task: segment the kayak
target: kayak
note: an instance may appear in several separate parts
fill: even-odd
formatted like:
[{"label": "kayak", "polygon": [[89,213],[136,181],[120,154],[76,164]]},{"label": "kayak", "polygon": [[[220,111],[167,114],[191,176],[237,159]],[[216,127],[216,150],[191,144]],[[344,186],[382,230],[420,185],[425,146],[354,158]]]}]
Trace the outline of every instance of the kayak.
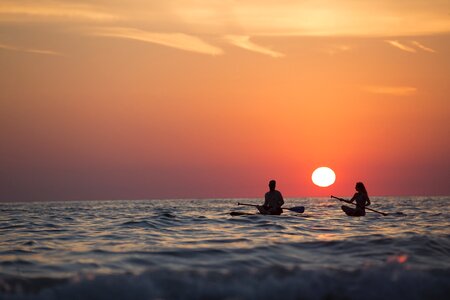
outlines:
[{"label": "kayak", "polygon": [[345,212],[347,216],[363,216],[366,214],[362,214],[361,211],[357,210],[357,209],[346,206],[342,205],[344,206],[341,206],[341,209]]}]

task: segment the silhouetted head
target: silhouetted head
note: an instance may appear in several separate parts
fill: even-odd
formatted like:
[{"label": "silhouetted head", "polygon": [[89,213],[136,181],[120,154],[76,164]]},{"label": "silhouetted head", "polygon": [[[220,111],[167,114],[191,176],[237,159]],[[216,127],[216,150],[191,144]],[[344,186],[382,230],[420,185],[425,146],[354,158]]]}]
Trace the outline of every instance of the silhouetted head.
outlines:
[{"label": "silhouetted head", "polygon": [[274,180],[270,180],[269,183],[269,189],[272,190],[270,191],[275,190],[276,185],[276,181]]},{"label": "silhouetted head", "polygon": [[363,193],[367,195],[368,194],[366,189],[363,183],[361,182],[357,182],[355,188],[357,191]]}]

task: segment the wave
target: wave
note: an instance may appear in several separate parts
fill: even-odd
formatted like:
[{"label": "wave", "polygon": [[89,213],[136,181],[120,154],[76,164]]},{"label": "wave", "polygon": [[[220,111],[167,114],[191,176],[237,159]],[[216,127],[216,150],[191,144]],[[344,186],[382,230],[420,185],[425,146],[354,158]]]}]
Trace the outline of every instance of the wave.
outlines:
[{"label": "wave", "polygon": [[0,224],[0,299],[236,299],[378,299],[382,298],[417,299],[439,299],[448,296],[450,264],[449,199],[423,205],[421,199],[394,199],[375,202],[379,210],[389,212],[402,211],[408,215],[399,219],[395,215],[381,216],[372,212],[363,218],[349,218],[336,206],[321,205],[328,202],[317,199],[300,199],[291,205],[304,205],[308,208],[307,215],[287,212],[281,216],[266,216],[256,215],[233,217],[229,215],[230,209],[248,212],[253,210],[235,207],[236,200],[172,201],[139,201],[42,204],[21,204],[23,211],[4,212]]},{"label": "wave", "polygon": [[450,271],[431,271],[409,270],[400,265],[393,265],[380,268],[367,268],[356,271],[328,270],[315,271],[275,266],[254,271],[242,270],[218,270],[214,271],[196,270],[149,270],[139,275],[127,274],[105,275],[96,276],[88,274],[62,279],[40,278],[33,279],[15,278],[0,279],[0,298],[5,299],[116,299],[270,299],[382,299],[446,299],[450,292]]},{"label": "wave", "polygon": [[35,263],[26,260],[20,259],[15,259],[13,260],[5,260],[0,262],[0,265],[3,266],[18,266],[16,267],[24,266],[28,266],[35,265]]},{"label": "wave", "polygon": [[121,226],[126,227],[135,227],[140,228],[138,227],[145,228],[149,228],[158,229],[158,226],[147,221],[128,221],[126,222],[121,224]]}]

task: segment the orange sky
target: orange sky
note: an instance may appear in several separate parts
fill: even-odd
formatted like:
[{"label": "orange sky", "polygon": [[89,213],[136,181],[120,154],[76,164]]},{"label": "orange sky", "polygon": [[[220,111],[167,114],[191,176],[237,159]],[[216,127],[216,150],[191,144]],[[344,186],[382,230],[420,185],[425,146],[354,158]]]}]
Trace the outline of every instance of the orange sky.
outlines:
[{"label": "orange sky", "polygon": [[[400,1],[255,1],[172,0],[166,1],[114,1],[93,0],[87,4],[83,1],[4,1],[0,3],[0,172],[0,201],[45,200],[226,197],[258,197],[265,193],[269,179],[277,179],[279,188],[286,197],[307,196],[352,195],[355,181],[364,181],[370,195],[450,195],[449,91],[450,49],[449,1],[420,0]],[[337,182],[329,188],[315,187],[311,181],[311,173],[319,166],[330,166],[337,174]]]}]

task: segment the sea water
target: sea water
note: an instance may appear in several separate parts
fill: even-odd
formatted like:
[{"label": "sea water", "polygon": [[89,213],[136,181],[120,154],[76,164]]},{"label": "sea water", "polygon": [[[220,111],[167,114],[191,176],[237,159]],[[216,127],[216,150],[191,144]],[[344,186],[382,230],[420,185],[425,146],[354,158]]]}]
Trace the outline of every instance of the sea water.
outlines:
[{"label": "sea water", "polygon": [[450,197],[372,197],[372,208],[388,213],[387,217],[367,210],[366,217],[347,217],[340,208],[341,204],[338,200],[319,198],[286,199],[286,206],[306,206],[304,214],[287,211],[281,216],[252,215],[232,217],[229,211],[256,212],[252,207],[236,206],[237,202],[262,203],[261,199],[224,199],[97,201],[31,203],[0,203],[0,299],[409,299],[450,299]]}]

